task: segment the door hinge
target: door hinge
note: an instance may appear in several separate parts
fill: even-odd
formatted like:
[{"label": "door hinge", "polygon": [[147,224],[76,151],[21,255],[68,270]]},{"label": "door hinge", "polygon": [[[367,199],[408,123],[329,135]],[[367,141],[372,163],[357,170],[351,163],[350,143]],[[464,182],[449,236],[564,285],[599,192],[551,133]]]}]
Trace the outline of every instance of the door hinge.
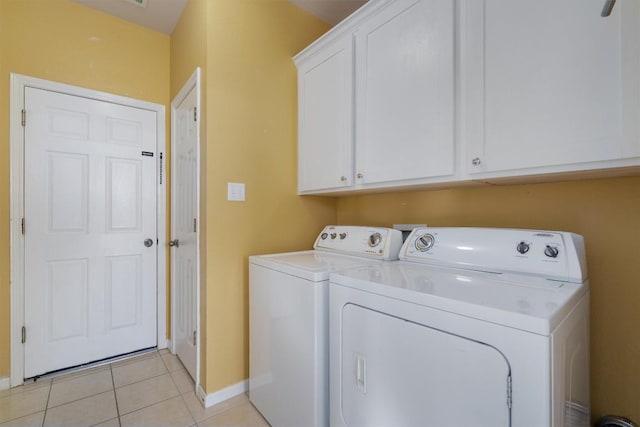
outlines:
[{"label": "door hinge", "polygon": [[23,217],[21,220],[21,232],[23,236],[25,233],[25,220]]},{"label": "door hinge", "polygon": [[510,410],[512,407],[512,378],[510,374],[507,378],[507,405]]},{"label": "door hinge", "polygon": [[26,341],[26,328],[27,327],[23,326],[21,332],[21,342],[23,345]]},{"label": "door hinge", "polygon": [[197,337],[195,329],[193,332],[193,345],[196,345],[196,341]]},{"label": "door hinge", "polygon": [[194,107],[194,122],[197,122],[197,107]]},{"label": "door hinge", "polygon": [[26,111],[27,110],[23,109],[21,111],[21,124],[24,128],[26,125]]},{"label": "door hinge", "polygon": [[193,220],[193,232],[196,232],[197,230],[197,220],[195,217]]}]

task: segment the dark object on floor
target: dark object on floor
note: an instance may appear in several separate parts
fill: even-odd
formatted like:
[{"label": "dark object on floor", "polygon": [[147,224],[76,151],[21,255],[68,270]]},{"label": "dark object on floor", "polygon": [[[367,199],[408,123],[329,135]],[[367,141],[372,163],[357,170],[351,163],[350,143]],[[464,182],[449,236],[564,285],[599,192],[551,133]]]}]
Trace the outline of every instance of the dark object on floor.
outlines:
[{"label": "dark object on floor", "polygon": [[630,420],[626,418],[618,416],[610,415],[603,415],[598,421],[595,425],[595,427],[640,427]]}]

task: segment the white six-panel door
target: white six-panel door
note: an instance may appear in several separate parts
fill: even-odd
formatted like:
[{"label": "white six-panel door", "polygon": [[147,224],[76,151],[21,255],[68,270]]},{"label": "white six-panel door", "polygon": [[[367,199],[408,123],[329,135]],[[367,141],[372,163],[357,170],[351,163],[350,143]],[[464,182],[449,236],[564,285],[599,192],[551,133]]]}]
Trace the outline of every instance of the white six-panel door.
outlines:
[{"label": "white six-panel door", "polygon": [[27,87],[25,91],[25,109],[27,113],[25,132],[24,214],[25,218],[25,321],[26,331],[24,377],[28,378],[49,372],[157,345],[156,281],[157,245],[156,166],[156,112],[117,104]]},{"label": "white six-panel door", "polygon": [[192,89],[173,111],[174,138],[172,144],[173,171],[172,176],[172,225],[171,238],[179,244],[173,247],[172,258],[173,325],[174,350],[193,379],[197,380],[196,370],[197,362],[197,250],[197,179],[198,161],[197,148],[198,136],[197,95],[197,86]]}]

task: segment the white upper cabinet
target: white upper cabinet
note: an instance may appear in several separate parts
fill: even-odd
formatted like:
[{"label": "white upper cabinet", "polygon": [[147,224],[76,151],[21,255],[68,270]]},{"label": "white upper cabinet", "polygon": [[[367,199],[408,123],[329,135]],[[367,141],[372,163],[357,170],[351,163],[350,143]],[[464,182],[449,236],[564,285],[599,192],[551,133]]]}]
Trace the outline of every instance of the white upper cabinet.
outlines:
[{"label": "white upper cabinet", "polygon": [[461,107],[463,122],[461,135],[467,150],[465,163],[472,178],[497,177],[566,172],[631,165],[638,161],[624,161],[640,155],[640,2],[635,0],[618,0],[609,18],[601,16],[606,0],[467,0],[461,2],[459,29],[461,36]]},{"label": "white upper cabinet", "polygon": [[398,0],[391,3],[357,27],[355,34],[355,113],[356,117],[355,152],[356,185],[361,185],[428,178],[453,174],[454,167],[454,2],[450,0]]},{"label": "white upper cabinet", "polygon": [[294,58],[299,72],[299,173],[298,192],[303,193],[325,193],[423,183],[433,179],[450,181],[454,168],[454,109],[455,97],[454,40],[455,7],[451,0],[371,0],[368,4]]},{"label": "white upper cabinet", "polygon": [[298,95],[299,99],[298,118],[298,192],[338,189],[353,184],[353,120],[352,116],[353,90],[353,55],[352,38],[349,33],[324,46],[312,55],[305,57],[298,62]]},{"label": "white upper cabinet", "polygon": [[640,171],[640,0],[617,0],[610,16],[602,16],[607,0],[372,0],[294,58],[299,69],[299,193],[335,194],[354,191],[433,185],[454,185],[512,180],[550,180],[568,174],[583,176],[603,176]]}]

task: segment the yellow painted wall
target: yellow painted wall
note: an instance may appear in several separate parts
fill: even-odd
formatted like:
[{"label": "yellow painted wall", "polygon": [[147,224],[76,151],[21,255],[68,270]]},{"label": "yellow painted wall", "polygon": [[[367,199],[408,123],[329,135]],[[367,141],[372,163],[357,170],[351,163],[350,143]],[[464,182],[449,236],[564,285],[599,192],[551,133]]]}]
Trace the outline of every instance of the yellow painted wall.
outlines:
[{"label": "yellow painted wall", "polygon": [[67,0],[0,0],[0,357],[0,378],[9,376],[10,369],[9,332],[10,317],[9,284],[9,126],[9,73],[12,72],[163,104],[168,108],[170,83],[169,78],[169,37],[79,5]]},{"label": "yellow painted wall", "polygon": [[[201,232],[202,306],[201,339],[203,360],[201,382],[206,392],[211,393],[248,378],[248,255],[307,249],[321,228],[336,221],[335,199],[296,197],[297,76],[292,57],[330,27],[284,0],[191,0],[172,36],[171,45],[171,92],[174,97],[197,65],[203,70],[202,107],[201,150]],[[226,201],[228,181],[246,183],[246,202]]]},{"label": "yellow painted wall", "polygon": [[[207,104],[206,203],[206,262],[207,268],[206,297],[206,365],[205,390],[211,392],[248,378],[248,256],[252,254],[307,249],[323,226],[336,221],[335,199],[296,196],[297,176],[297,73],[291,57],[328,29],[327,25],[286,1],[276,0],[220,0],[209,3],[208,18],[206,89]],[[227,182],[246,183],[246,202],[227,202]]]},{"label": "yellow painted wall", "polygon": [[621,178],[496,187],[396,193],[339,198],[337,204],[338,220],[339,224],[362,224],[388,226],[394,223],[426,223],[431,226],[468,226],[525,228],[572,231],[585,236],[591,291],[591,364],[592,412],[594,420],[604,412],[623,415],[640,422],[640,313],[640,255],[636,242],[640,241],[640,177]]}]

